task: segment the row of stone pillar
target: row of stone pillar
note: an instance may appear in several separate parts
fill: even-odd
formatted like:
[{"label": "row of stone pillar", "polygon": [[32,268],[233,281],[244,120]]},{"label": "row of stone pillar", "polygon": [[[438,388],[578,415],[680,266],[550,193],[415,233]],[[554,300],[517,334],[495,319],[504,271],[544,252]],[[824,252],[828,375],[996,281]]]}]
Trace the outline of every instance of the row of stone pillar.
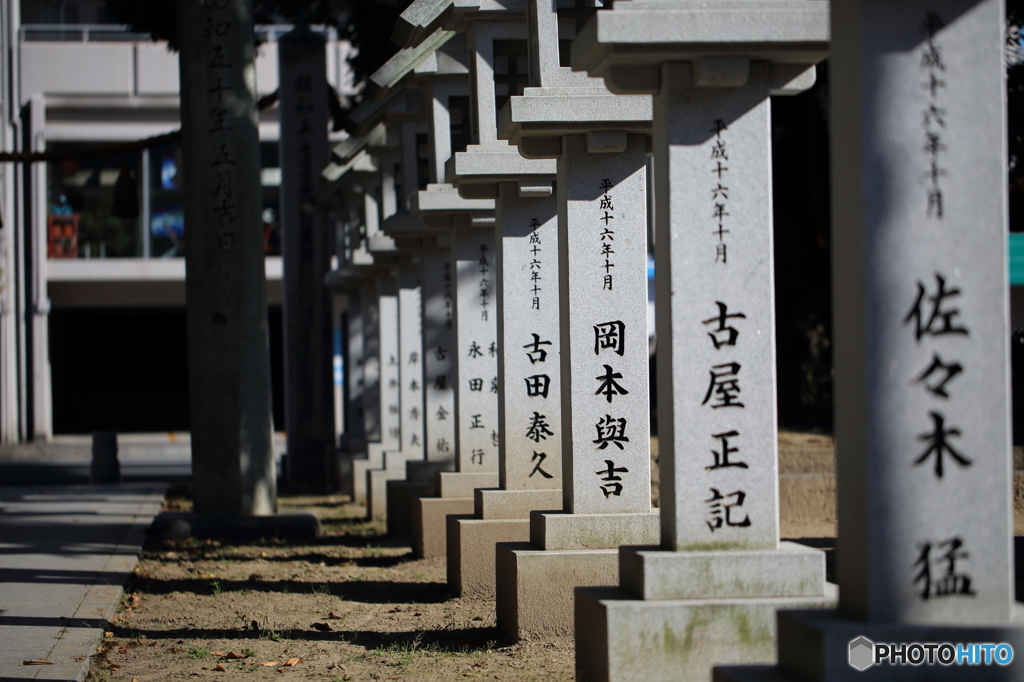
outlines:
[{"label": "row of stone pillar", "polygon": [[[417,0],[403,15],[394,35],[405,48],[371,79],[371,99],[352,115],[364,136],[335,150],[334,182],[360,185],[364,212],[350,221],[351,251],[340,282],[360,294],[349,309],[348,367],[358,366],[363,384],[347,383],[349,414],[362,414],[366,451],[353,448],[351,491],[394,531],[407,529],[419,556],[447,556],[449,585],[459,594],[495,598],[499,628],[517,639],[575,634],[580,679],[711,679],[715,666],[779,662],[779,668],[718,668],[715,679],[845,679],[861,669],[854,652],[879,643],[1021,641],[1012,591],[1011,465],[1008,417],[1005,143],[1001,1],[846,1],[786,0],[746,3],[634,0],[569,16],[556,0],[477,6]],[[772,198],[771,96],[803,92],[815,82],[815,62],[830,57],[839,514],[839,588],[826,582],[822,552],[779,539]],[[661,507],[651,510],[647,300],[648,192],[654,195]],[[961,669],[936,664],[912,669],[930,679],[957,677]],[[877,657],[873,672],[888,679],[909,672]],[[994,663],[985,679],[1013,679],[1015,673]]]}]

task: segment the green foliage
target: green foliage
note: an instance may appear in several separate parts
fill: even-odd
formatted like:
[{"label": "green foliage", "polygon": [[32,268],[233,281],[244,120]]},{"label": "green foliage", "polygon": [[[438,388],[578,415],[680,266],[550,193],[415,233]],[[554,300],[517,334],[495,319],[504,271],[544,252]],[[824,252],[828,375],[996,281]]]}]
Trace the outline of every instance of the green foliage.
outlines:
[{"label": "green foliage", "polygon": [[190,658],[199,660],[207,658],[210,656],[210,652],[208,648],[197,646],[189,648],[188,655]]}]

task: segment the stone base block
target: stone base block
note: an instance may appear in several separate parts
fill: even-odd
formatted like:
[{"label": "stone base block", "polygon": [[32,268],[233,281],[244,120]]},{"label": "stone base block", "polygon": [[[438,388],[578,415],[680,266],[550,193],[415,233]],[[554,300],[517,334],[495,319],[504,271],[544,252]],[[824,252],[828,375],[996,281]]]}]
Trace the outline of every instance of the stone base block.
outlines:
[{"label": "stone base block", "polygon": [[437,476],[437,483],[440,497],[451,498],[474,498],[474,490],[478,488],[498,488],[498,472],[479,473],[459,472],[439,472]]},{"label": "stone base block", "polygon": [[572,638],[574,634],[574,603],[573,590],[580,586],[615,585],[618,579],[618,550],[542,550],[531,543],[500,543],[496,545],[495,570],[496,615],[498,628],[507,635],[517,640],[553,640],[557,638]]},{"label": "stone base block", "polygon": [[477,489],[474,492],[474,508],[477,518],[499,520],[528,520],[532,511],[539,510],[559,510],[563,503],[561,490],[511,490]]},{"label": "stone base block", "polygon": [[414,556],[428,559],[446,556],[447,546],[446,516],[450,514],[471,514],[473,510],[473,497],[459,498],[424,497],[413,500],[412,507],[412,543]]},{"label": "stone base block", "polygon": [[385,518],[387,511],[387,485],[389,481],[404,480],[405,474],[404,468],[398,469],[373,469],[366,472],[367,488],[366,501],[367,519],[372,520]]},{"label": "stone base block", "polygon": [[339,493],[343,495],[347,495],[354,500],[353,479],[353,472],[354,462],[365,457],[365,452],[359,451],[340,451],[335,461],[336,469],[336,476],[339,483]]},{"label": "stone base block", "polygon": [[622,547],[620,551],[620,586],[637,598],[646,600],[667,599],[701,599],[713,595],[717,598],[797,597],[821,595],[825,579],[825,553],[796,543],[781,542],[777,550],[752,551],[748,550],[681,552],[663,550],[656,547]]},{"label": "stone base block", "polygon": [[411,538],[412,532],[412,509],[413,501],[421,497],[432,497],[435,493],[435,486],[433,482],[410,481],[404,480],[390,480],[386,482],[387,490],[387,534],[394,538]]},{"label": "stone base block", "polygon": [[529,522],[526,518],[516,519],[483,519],[468,515],[448,515],[447,520],[447,578],[449,587],[460,597],[495,599],[495,544],[505,542],[526,542],[529,537]]},{"label": "stone base block", "polygon": [[[535,511],[530,514],[531,525],[530,542],[539,548],[550,550],[571,550],[616,549],[624,545],[657,545],[660,541],[660,513],[656,511],[645,513],[613,514],[573,514],[566,512],[545,512]],[[616,580],[603,584],[618,584]]]},{"label": "stone base block", "polygon": [[577,681],[589,682],[711,682],[713,667],[718,664],[773,663],[776,655],[776,612],[780,609],[830,608],[836,604],[837,592],[833,585],[828,594],[815,597],[784,597],[745,599],[640,600],[622,589],[605,587],[577,588],[575,597],[576,659]]},{"label": "stone base block", "polygon": [[[845,617],[834,610],[782,612],[778,613],[778,668],[755,668],[731,667],[716,669],[714,682],[747,682],[775,680],[804,680],[810,682],[860,682],[864,680],[891,682],[973,681],[996,682],[1024,679],[1024,662],[1017,660],[1024,647],[1024,604],[1013,604],[1013,617],[1010,623],[947,626],[869,623]],[[1014,661],[1008,665],[904,665],[872,664],[862,672],[851,665],[851,660],[862,665],[873,660],[873,646],[864,645],[851,653],[850,642],[864,636],[874,644],[943,643],[960,644],[983,643],[1008,643],[1015,649]]]},{"label": "stone base block", "polygon": [[367,457],[353,461],[352,472],[352,489],[353,501],[360,504],[366,503],[367,491],[367,481],[366,474],[368,470],[380,468],[383,464],[383,457],[384,447],[379,443],[372,442],[367,444]]}]

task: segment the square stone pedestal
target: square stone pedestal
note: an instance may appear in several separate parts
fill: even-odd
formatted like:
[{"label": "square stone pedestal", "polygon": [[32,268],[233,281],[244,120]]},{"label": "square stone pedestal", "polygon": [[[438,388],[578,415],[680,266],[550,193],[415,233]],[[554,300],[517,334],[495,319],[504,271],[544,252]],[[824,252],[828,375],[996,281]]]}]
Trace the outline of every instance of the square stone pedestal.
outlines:
[{"label": "square stone pedestal", "polygon": [[447,574],[449,587],[459,596],[489,599],[495,599],[495,543],[528,542],[530,534],[529,516],[532,511],[559,508],[562,503],[562,492],[558,490],[499,490],[475,489],[474,515],[450,515],[447,519]]},{"label": "square stone pedestal", "polygon": [[576,590],[575,611],[577,679],[589,682],[621,682],[629,680],[710,682],[714,664],[770,662],[775,661],[777,609],[825,609],[835,606],[838,591],[825,581],[824,552],[784,541],[777,550],[682,552],[662,550],[658,548],[622,547],[619,553],[619,588],[581,588]]},{"label": "square stone pedestal", "polygon": [[370,469],[366,471],[366,496],[367,518],[371,520],[385,518],[388,510],[387,493],[389,481],[407,480],[407,473],[406,468],[409,461],[422,460],[423,452],[416,452],[389,451],[382,454],[382,467]]},{"label": "square stone pedestal", "polygon": [[[960,682],[1004,682],[1024,680],[1024,661],[1019,658],[1024,648],[1024,605],[1016,603],[1011,623],[952,626],[870,623],[845,617],[835,610],[778,612],[778,666],[725,666],[714,669],[713,682],[862,682],[866,680],[886,682],[941,682],[946,680]],[[921,643],[980,644],[1009,644],[1014,649],[1014,660],[1008,665],[990,664],[943,665],[939,664],[902,665],[873,664],[862,670],[853,667],[850,659],[862,666],[873,659],[874,643],[897,644]],[[861,644],[851,655],[851,642],[861,637],[870,640],[870,645]]]},{"label": "square stone pedestal", "polygon": [[474,502],[473,491],[477,488],[495,488],[498,484],[498,472],[481,473],[439,472],[436,479],[439,497],[422,497],[414,500],[412,505],[413,541],[413,553],[420,558],[445,557],[447,552],[446,539],[447,535],[446,518],[449,514],[471,515],[474,510]]},{"label": "square stone pedestal", "polygon": [[530,514],[530,543],[498,543],[495,552],[495,589],[497,625],[501,631],[517,640],[574,637],[573,592],[575,588],[618,584],[618,547],[622,545],[656,544],[660,535],[660,516],[657,512],[625,514],[587,514],[575,515],[562,512],[534,512]]},{"label": "square stone pedestal", "polygon": [[392,537],[412,537],[413,501],[421,497],[433,497],[437,495],[435,476],[439,471],[451,471],[454,467],[454,460],[433,461],[417,460],[408,460],[406,464],[405,480],[387,480],[387,534]]},{"label": "square stone pedestal", "polygon": [[367,477],[366,472],[373,469],[377,469],[383,466],[385,446],[378,442],[368,442],[365,457],[353,459],[351,472],[352,478],[351,486],[353,502],[364,505],[367,501]]}]

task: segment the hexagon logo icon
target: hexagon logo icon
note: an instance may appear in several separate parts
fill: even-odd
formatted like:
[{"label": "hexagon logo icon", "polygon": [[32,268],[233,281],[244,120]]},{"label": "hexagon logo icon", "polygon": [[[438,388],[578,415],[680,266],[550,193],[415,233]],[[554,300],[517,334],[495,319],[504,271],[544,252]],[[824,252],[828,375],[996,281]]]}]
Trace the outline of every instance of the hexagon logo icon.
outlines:
[{"label": "hexagon logo icon", "polygon": [[859,671],[863,671],[872,666],[874,657],[874,643],[865,637],[860,636],[849,642],[849,665]]}]

